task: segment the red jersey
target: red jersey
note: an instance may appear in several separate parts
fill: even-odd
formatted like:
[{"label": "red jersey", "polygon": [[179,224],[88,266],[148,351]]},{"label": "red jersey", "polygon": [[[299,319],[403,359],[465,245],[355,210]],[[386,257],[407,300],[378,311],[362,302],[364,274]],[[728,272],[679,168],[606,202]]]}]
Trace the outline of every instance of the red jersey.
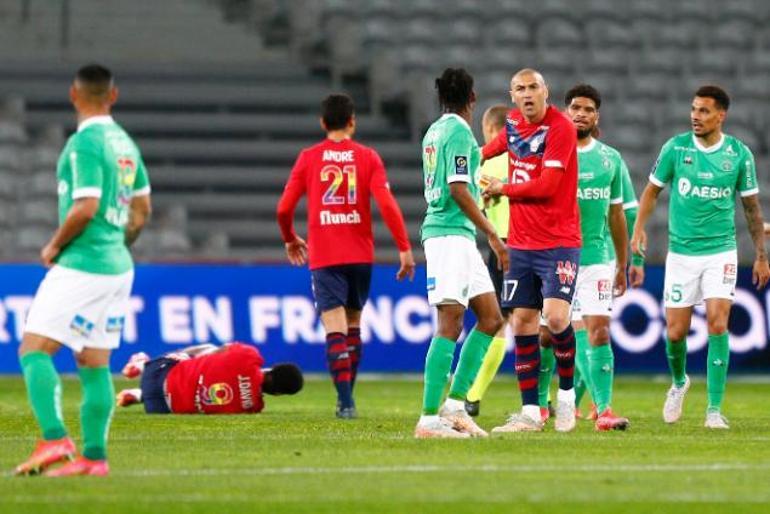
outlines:
[{"label": "red jersey", "polygon": [[578,175],[576,130],[569,118],[549,104],[545,116],[541,122],[531,125],[516,107],[507,116],[505,130],[501,131],[497,138],[484,146],[482,152],[484,159],[488,159],[507,151],[509,155],[509,184],[523,183],[539,178],[544,168],[561,168],[564,174],[559,183],[558,190],[550,197],[540,200],[509,198],[510,212],[507,245],[513,248],[527,250],[537,250],[564,247],[581,247],[581,237],[577,191]]},{"label": "red jersey", "polygon": [[183,414],[231,414],[260,412],[264,406],[261,390],[263,375],[261,370],[264,360],[255,347],[239,343],[228,344],[221,352],[206,355],[180,362],[171,369],[166,378],[166,399],[171,412]]},{"label": "red jersey", "polygon": [[374,256],[374,245],[372,229],[370,198],[374,197],[400,251],[407,251],[410,247],[405,225],[399,208],[390,192],[384,165],[379,155],[372,149],[348,139],[337,142],[328,139],[301,152],[293,168],[278,206],[277,215],[284,242],[292,242],[296,237],[293,227],[293,211],[300,198],[307,192],[308,239],[309,269],[345,264],[372,263]]}]

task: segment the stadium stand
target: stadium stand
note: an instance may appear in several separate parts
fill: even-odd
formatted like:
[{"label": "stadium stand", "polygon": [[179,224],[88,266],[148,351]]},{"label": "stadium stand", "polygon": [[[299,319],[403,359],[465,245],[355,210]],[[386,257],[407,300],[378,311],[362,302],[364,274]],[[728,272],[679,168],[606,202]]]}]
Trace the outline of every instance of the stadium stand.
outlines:
[{"label": "stadium stand", "polygon": [[[377,148],[385,159],[393,189],[402,206],[416,250],[423,210],[418,142],[426,125],[437,115],[432,80],[445,65],[465,66],[475,75],[480,110],[495,102],[508,102],[509,75],[523,65],[542,69],[557,104],[565,90],[579,80],[599,86],[605,97],[602,113],[603,138],[623,152],[640,193],[660,145],[671,135],[687,129],[690,94],[701,83],[715,81],[727,87],[734,99],[726,129],[751,145],[757,159],[764,200],[768,197],[770,67],[770,3],[757,0],[679,2],[588,0],[577,10],[569,0],[526,1],[398,0],[188,0],[113,2],[78,0],[64,17],[59,5],[33,1],[3,2],[0,10],[0,197],[4,199],[0,232],[2,260],[32,259],[53,226],[54,183],[51,177],[64,136],[75,128],[66,94],[73,68],[87,60],[101,60],[115,68],[122,95],[115,114],[142,146],[154,182],[155,222],[136,248],[143,259],[283,260],[283,253],[273,209],[298,149],[318,139],[317,104],[331,90],[346,90],[355,97],[359,113],[359,139]],[[652,259],[661,262],[665,251],[666,209],[658,209],[652,222]],[[396,253],[382,224],[377,222],[378,260],[392,260]],[[738,215],[742,257],[751,257],[751,247]],[[136,37],[134,24],[105,23],[120,18],[143,20],[142,37]]]}]

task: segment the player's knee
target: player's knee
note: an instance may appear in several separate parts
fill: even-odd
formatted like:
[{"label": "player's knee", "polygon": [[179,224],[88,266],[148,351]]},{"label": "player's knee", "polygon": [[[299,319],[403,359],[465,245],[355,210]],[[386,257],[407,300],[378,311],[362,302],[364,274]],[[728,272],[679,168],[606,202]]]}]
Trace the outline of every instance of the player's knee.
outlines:
[{"label": "player's knee", "polygon": [[494,335],[498,333],[504,325],[504,321],[502,317],[498,311],[497,313],[491,314],[479,320],[477,328],[480,332],[491,335]]},{"label": "player's knee", "polygon": [[602,346],[608,344],[610,340],[610,333],[609,326],[603,326],[593,327],[589,334],[589,339],[592,346]]},{"label": "player's knee", "polygon": [[723,334],[727,332],[727,319],[721,319],[715,320],[711,319],[713,320],[708,320],[708,333],[711,335],[718,335]]},{"label": "player's knee", "polygon": [[456,341],[458,340],[463,329],[463,316],[442,316],[439,320],[437,331],[437,336]]},{"label": "player's knee", "polygon": [[570,323],[570,319],[569,314],[555,313],[549,315],[546,319],[547,326],[552,334],[559,334],[566,330]]},{"label": "player's knee", "polygon": [[669,341],[681,341],[686,339],[689,329],[683,324],[670,324],[667,328],[667,337]]}]

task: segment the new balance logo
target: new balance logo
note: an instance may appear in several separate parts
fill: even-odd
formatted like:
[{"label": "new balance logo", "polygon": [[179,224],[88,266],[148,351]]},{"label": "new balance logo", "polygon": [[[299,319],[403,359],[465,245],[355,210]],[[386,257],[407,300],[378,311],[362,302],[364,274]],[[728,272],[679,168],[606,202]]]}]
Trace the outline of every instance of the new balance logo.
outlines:
[{"label": "new balance logo", "polygon": [[334,213],[325,210],[320,212],[320,219],[321,225],[331,225],[354,224],[359,224],[362,222],[360,214],[355,210],[349,213]]}]

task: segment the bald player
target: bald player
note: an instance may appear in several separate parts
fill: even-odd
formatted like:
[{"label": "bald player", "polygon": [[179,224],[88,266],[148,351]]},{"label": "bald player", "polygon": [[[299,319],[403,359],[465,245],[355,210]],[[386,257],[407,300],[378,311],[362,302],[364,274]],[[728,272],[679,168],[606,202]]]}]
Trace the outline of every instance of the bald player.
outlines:
[{"label": "bald player", "polygon": [[540,371],[539,326],[541,312],[551,336],[559,377],[555,426],[557,431],[568,432],[575,428],[574,386],[575,336],[570,321],[570,306],[574,295],[580,257],[581,239],[577,194],[578,173],[576,132],[569,118],[547,102],[549,90],[541,74],[534,69],[522,69],[512,77],[510,94],[515,107],[508,113],[505,128],[497,138],[484,146],[482,155],[485,160],[507,152],[509,159],[508,185],[491,176],[483,193],[486,198],[508,197],[510,204],[509,230],[507,243],[510,266],[503,283],[503,305],[512,309],[517,375],[522,398],[522,412],[512,414],[505,424],[492,430],[496,434],[543,430],[538,401],[538,376]]}]

